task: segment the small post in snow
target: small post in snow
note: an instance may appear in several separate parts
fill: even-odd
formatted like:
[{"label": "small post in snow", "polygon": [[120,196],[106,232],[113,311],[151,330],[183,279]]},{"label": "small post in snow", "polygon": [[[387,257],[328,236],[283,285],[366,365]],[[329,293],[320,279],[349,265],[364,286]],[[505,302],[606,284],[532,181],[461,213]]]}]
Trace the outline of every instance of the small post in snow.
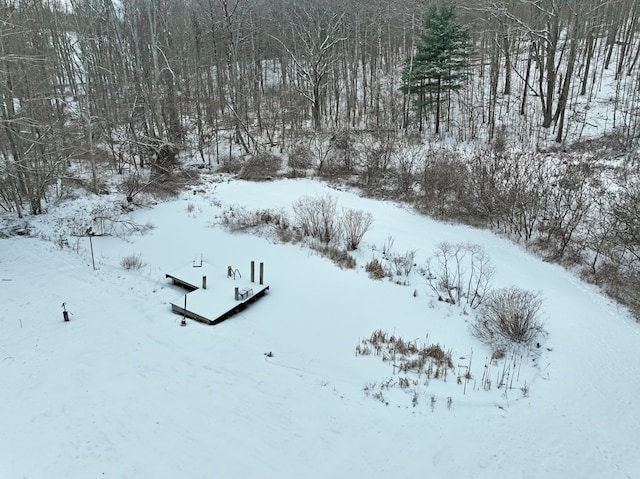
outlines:
[{"label": "small post in snow", "polygon": [[185,295],[184,302],[184,311],[180,326],[185,326],[187,325],[186,321],[186,317],[187,299],[187,295]]},{"label": "small post in snow", "polygon": [[92,241],[92,237],[94,233],[91,226],[87,228],[86,233],[89,238],[90,242],[90,247],[92,259],[93,270],[96,270],[94,257],[94,253]]}]

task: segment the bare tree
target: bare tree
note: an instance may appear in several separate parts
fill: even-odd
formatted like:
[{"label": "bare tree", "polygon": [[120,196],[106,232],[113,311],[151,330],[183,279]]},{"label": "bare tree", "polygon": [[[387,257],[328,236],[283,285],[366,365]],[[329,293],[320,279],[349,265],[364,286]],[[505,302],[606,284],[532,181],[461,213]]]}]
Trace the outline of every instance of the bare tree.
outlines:
[{"label": "bare tree", "polygon": [[288,4],[289,22],[287,26],[282,25],[284,35],[276,38],[292,60],[297,79],[294,83],[296,90],[310,103],[314,129],[318,130],[322,129],[322,107],[325,100],[327,84],[329,76],[332,72],[332,66],[337,61],[339,50],[335,47],[346,38],[341,33],[344,13],[335,9],[335,5],[330,4],[326,1],[296,1]]}]

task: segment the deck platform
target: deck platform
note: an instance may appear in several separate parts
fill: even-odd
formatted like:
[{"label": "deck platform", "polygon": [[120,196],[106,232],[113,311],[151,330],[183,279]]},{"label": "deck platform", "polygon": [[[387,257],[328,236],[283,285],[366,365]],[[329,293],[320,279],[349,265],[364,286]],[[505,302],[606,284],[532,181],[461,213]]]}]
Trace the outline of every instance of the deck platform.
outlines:
[{"label": "deck platform", "polygon": [[188,293],[174,301],[170,302],[173,312],[206,324],[213,325],[218,324],[243,310],[249,305],[264,296],[269,289],[269,285],[255,283],[241,278],[239,274],[229,275],[227,268],[215,267],[207,263],[200,262],[197,264],[184,267],[174,272],[166,274],[166,278],[172,279],[174,283],[186,289]]}]

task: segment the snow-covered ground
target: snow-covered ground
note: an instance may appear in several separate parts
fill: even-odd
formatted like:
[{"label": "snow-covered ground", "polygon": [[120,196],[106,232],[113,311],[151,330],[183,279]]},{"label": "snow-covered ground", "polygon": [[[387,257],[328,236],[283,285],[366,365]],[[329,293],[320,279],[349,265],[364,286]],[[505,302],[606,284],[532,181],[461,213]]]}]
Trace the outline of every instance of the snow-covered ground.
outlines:
[{"label": "snow-covered ground", "polygon": [[[131,215],[132,221],[155,226],[144,235],[94,237],[93,244],[97,270],[93,270],[88,239],[70,237],[72,229],[90,225],[88,200],[80,200],[31,221],[32,235],[54,239],[68,236],[69,247],[58,248],[54,241],[14,237],[0,241],[0,478],[326,478],[446,477],[451,478],[640,478],[640,353],[640,326],[601,293],[556,265],[545,263],[513,244],[486,231],[436,222],[395,204],[370,200],[307,179],[258,183],[220,181]],[[407,286],[370,279],[363,267],[391,237],[396,252],[415,250],[417,264],[422,266],[440,241],[482,244],[495,266],[494,287],[514,285],[541,293],[548,335],[538,350],[517,360],[510,387],[479,387],[490,350],[468,333],[470,317],[458,307],[436,301],[415,268]],[[220,213],[233,204],[254,208],[287,208],[301,196],[329,193],[343,206],[371,212],[375,220],[357,254],[358,268],[345,271],[303,245],[281,244],[267,238],[226,231],[219,223]],[[190,321],[184,328],[168,304],[184,294],[163,275],[201,259],[220,268],[219,284],[228,287],[227,265],[248,276],[250,261],[264,262],[269,293],[238,315],[214,327]],[[454,375],[414,386],[413,393],[395,386],[382,390],[386,403],[364,393],[363,387],[396,380],[392,365],[374,356],[355,356],[355,346],[378,328],[407,339],[439,344],[453,352],[454,364],[471,365],[472,379],[459,384]],[[119,265],[123,257],[137,254],[146,265],[138,271],[126,271]],[[505,370],[505,360],[489,366],[492,379]],[[70,323],[62,321],[62,302],[72,314]]]}]

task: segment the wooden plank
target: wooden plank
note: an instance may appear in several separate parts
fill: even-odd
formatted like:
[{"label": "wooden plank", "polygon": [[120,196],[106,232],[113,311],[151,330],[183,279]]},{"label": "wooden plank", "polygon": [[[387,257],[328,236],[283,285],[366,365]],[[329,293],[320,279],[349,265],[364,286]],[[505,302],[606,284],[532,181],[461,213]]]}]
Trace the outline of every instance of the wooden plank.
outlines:
[{"label": "wooden plank", "polygon": [[177,285],[189,290],[190,291],[194,291],[200,288],[197,288],[199,287],[193,285],[174,276],[170,274],[166,274],[165,277],[167,278],[171,278],[173,282],[173,284]]}]

